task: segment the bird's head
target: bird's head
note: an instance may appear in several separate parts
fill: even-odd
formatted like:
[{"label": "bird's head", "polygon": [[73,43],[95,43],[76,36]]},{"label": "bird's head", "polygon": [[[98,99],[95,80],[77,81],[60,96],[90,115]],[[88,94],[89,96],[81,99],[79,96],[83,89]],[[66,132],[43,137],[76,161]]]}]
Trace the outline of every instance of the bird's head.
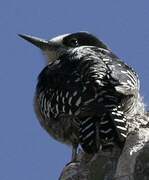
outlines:
[{"label": "bird's head", "polygon": [[45,40],[40,38],[24,34],[19,34],[20,37],[28,41],[34,45],[38,47],[47,55],[49,63],[50,62],[59,59],[59,57],[65,53],[66,53],[71,49],[83,46],[94,46],[105,49],[108,49],[106,45],[101,41],[93,35],[87,32],[76,32],[78,33],[67,34],[61,35],[53,38],[49,40]]}]

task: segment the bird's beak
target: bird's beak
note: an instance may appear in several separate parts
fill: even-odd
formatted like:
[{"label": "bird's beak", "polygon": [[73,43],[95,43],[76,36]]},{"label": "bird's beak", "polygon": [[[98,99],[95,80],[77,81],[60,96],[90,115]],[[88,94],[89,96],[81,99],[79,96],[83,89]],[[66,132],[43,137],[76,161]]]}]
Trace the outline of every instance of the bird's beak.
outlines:
[{"label": "bird's beak", "polygon": [[43,50],[49,47],[51,44],[49,41],[36,37],[24,34],[19,34],[17,35],[31,43],[39,48]]},{"label": "bird's beak", "polygon": [[48,57],[48,61],[51,62],[49,61],[53,61],[59,58],[60,55],[62,55],[64,51],[62,51],[62,46],[61,44],[51,40],[51,41],[46,40],[36,37],[24,34],[18,34],[20,37],[26,40],[42,50],[47,57]]}]

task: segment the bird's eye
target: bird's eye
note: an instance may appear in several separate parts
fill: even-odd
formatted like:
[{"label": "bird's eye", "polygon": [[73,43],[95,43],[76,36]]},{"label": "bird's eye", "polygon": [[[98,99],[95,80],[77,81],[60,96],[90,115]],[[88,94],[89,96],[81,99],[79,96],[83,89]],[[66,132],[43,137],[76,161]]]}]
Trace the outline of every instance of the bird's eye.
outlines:
[{"label": "bird's eye", "polygon": [[69,43],[70,43],[70,46],[73,47],[78,47],[79,45],[78,40],[76,38],[72,38]]}]

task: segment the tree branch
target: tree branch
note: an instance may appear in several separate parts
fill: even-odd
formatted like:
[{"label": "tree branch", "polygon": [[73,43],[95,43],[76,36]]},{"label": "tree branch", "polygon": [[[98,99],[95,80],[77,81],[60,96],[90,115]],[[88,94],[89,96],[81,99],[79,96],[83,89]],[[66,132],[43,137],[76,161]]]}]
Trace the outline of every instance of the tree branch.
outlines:
[{"label": "tree branch", "polygon": [[149,180],[149,116],[147,112],[143,115],[137,115],[133,119],[129,119],[128,122],[130,122],[129,130],[129,134],[126,140],[125,146],[122,151],[116,146],[111,150],[105,151],[100,151],[94,155],[90,155],[86,154],[80,150],[77,158],[77,162],[73,162],[66,165],[63,170],[59,179],[60,180]]}]

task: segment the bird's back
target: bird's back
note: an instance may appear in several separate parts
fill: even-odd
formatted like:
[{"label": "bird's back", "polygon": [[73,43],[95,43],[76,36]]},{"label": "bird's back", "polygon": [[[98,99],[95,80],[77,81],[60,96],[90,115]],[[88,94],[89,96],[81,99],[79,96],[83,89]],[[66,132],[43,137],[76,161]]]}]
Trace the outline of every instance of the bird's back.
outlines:
[{"label": "bird's back", "polygon": [[[35,108],[41,123],[48,132],[56,139],[65,143],[72,144],[75,142],[80,143],[85,151],[89,153],[96,152],[101,144],[105,145],[114,141],[120,143],[124,143],[127,132],[126,121],[125,115],[128,109],[132,108],[133,105],[138,92],[138,81],[136,75],[131,68],[130,68],[122,62],[118,60],[118,58],[109,51],[94,47],[81,47],[75,49],[67,54],[65,54],[59,59],[48,65],[39,75],[35,99]],[[131,97],[131,103],[127,104],[130,100]]]}]

